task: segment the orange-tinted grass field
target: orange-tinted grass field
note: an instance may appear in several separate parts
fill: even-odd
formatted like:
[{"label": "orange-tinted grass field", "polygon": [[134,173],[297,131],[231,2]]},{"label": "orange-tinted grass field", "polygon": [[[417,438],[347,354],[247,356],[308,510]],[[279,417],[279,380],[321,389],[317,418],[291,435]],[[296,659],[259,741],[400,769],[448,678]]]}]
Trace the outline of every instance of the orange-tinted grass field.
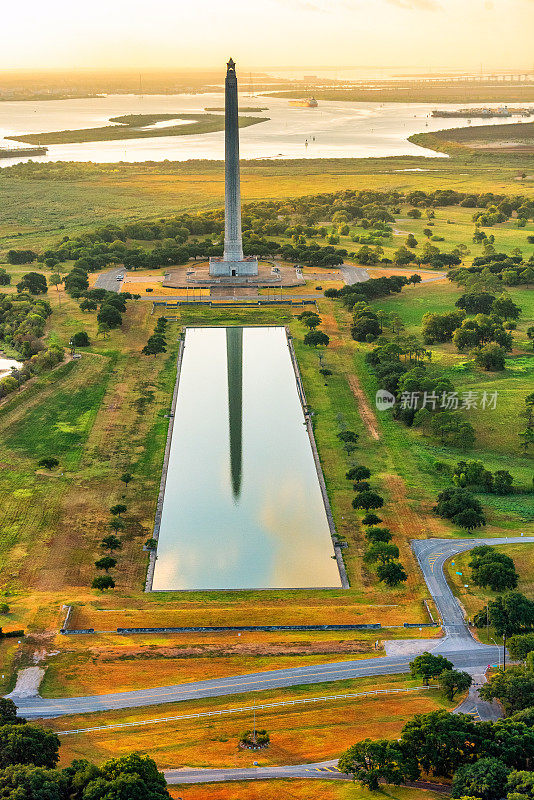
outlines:
[{"label": "orange-tinted grass field", "polygon": [[74,758],[89,757],[97,762],[135,750],[146,752],[155,759],[160,769],[184,766],[201,767],[249,767],[256,761],[261,765],[301,763],[335,758],[353,742],[366,738],[394,738],[398,736],[405,722],[415,714],[450,706],[436,690],[328,701],[306,705],[285,706],[262,710],[260,704],[305,698],[366,691],[379,688],[419,685],[403,676],[394,676],[377,682],[368,679],[338,682],[330,685],[314,685],[229,697],[211,698],[139,709],[58,718],[44,723],[55,730],[69,730],[137,720],[158,719],[221,709],[251,707],[256,702],[256,725],[270,732],[271,744],[265,751],[255,752],[237,749],[239,735],[253,724],[253,712],[249,711],[218,717],[181,720],[61,736],[61,760],[64,764]]},{"label": "orange-tinted grass field", "polygon": [[[169,791],[174,800],[281,800],[311,800],[316,797],[322,800],[375,800],[378,794],[351,782],[327,780],[294,780],[249,781],[194,785],[170,786]],[[387,786],[380,789],[380,797],[384,800],[440,800],[442,796],[433,792],[419,788],[397,787]]]}]

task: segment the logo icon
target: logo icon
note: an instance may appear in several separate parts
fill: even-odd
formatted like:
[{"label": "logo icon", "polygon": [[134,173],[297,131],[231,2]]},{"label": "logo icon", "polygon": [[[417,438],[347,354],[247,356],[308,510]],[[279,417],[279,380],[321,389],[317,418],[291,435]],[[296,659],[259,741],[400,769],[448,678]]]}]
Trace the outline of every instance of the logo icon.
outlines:
[{"label": "logo icon", "polygon": [[393,407],[396,401],[395,396],[386,390],[377,390],[375,398],[375,403],[378,410],[382,411],[387,410]]}]

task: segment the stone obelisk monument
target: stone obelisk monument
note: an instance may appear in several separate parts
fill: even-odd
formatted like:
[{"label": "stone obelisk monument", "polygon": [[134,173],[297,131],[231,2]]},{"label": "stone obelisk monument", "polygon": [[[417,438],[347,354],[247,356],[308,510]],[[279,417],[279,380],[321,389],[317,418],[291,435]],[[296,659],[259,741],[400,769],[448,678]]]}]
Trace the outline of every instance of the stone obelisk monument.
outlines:
[{"label": "stone obelisk monument", "polygon": [[227,65],[227,71],[225,83],[225,233],[223,258],[210,258],[210,275],[215,276],[237,277],[258,274],[258,263],[256,258],[244,258],[243,254],[241,230],[241,208],[240,185],[239,150],[238,97],[236,69],[235,63],[231,57]]}]

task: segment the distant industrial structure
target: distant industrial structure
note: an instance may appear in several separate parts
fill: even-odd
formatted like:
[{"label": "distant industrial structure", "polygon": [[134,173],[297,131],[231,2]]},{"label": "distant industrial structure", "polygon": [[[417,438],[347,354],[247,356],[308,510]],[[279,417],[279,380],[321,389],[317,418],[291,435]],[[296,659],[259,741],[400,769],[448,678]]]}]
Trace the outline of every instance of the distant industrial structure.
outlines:
[{"label": "distant industrial structure", "polygon": [[534,115],[534,107],[510,108],[505,106],[494,108],[486,107],[450,110],[446,109],[441,109],[433,110],[431,116],[438,118],[508,118],[516,116],[527,117]]},{"label": "distant industrial structure", "polygon": [[0,147],[0,158],[9,158],[24,157],[46,155],[48,151],[48,148],[44,146],[22,147],[11,147]]}]

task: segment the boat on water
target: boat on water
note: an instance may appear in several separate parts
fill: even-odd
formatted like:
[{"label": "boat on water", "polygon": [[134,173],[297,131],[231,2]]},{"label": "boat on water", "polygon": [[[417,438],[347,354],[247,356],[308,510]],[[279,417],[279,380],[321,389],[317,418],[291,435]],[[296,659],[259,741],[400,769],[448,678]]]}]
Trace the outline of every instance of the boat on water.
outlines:
[{"label": "boat on water", "polygon": [[48,148],[44,146],[34,146],[32,147],[0,147],[0,158],[9,158],[24,157],[46,155],[48,151]]},{"label": "boat on water", "polygon": [[290,106],[299,107],[313,108],[318,107],[318,103],[315,98],[311,97],[311,98],[292,100],[288,101]]}]

